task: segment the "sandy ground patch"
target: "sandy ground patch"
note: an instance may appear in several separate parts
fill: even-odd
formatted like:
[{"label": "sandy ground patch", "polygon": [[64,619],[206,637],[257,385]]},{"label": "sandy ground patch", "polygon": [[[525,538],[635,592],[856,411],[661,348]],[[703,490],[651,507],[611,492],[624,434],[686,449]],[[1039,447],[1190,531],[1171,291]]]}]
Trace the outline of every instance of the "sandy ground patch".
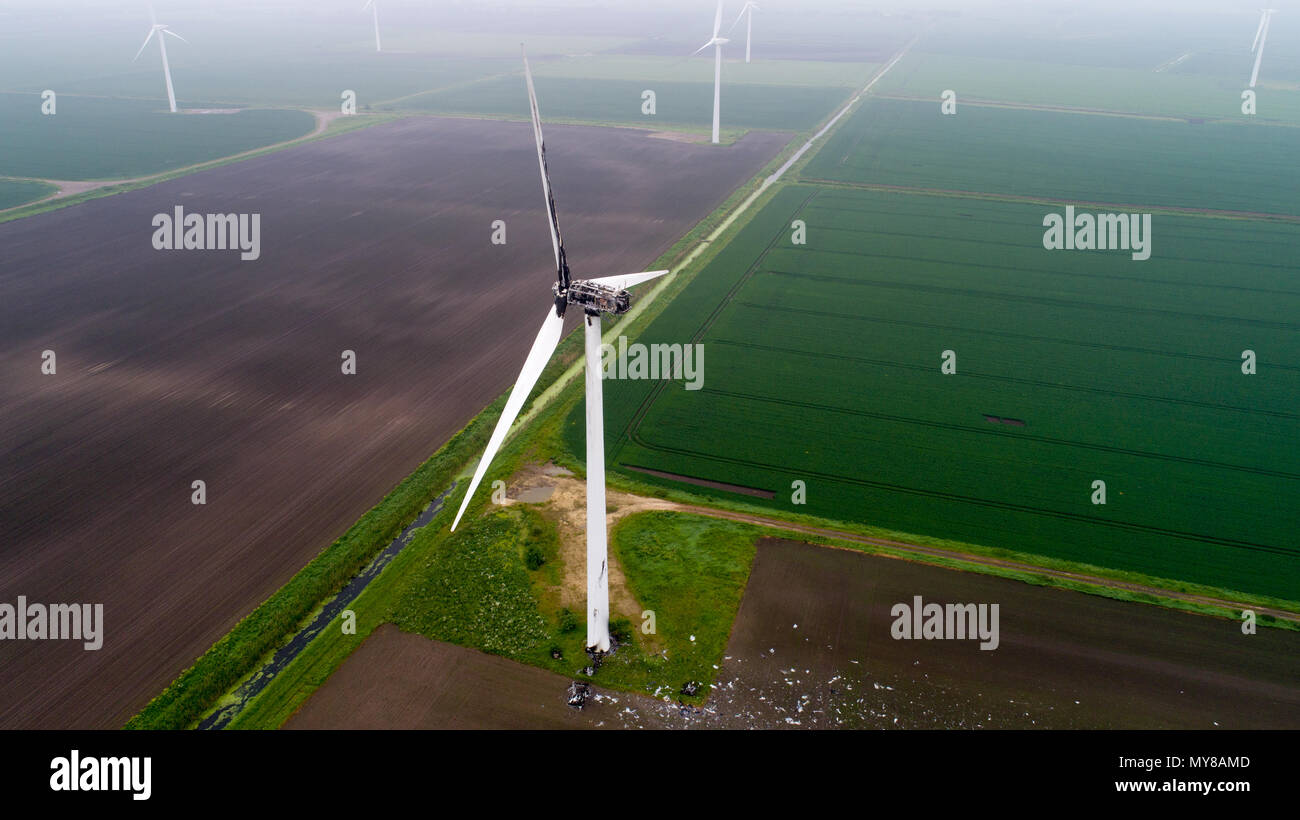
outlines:
[{"label": "sandy ground patch", "polygon": [[[508,489],[509,497],[514,500],[543,488],[552,488],[552,493],[542,510],[557,523],[564,576],[561,591],[561,605],[577,612],[585,612],[586,584],[586,481],[548,465],[527,465],[513,477]],[[608,563],[611,613],[639,623],[643,609],[628,588],[626,578],[617,557],[611,548]],[[672,510],[675,506],[670,502],[607,490],[607,532],[620,520],[635,513],[656,510]]]}]

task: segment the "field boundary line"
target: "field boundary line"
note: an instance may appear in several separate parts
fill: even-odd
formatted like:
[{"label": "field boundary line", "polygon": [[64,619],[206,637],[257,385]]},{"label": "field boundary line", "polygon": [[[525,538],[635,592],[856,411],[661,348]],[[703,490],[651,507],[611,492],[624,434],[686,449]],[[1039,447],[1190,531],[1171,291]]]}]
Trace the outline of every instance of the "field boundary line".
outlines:
[{"label": "field boundary line", "polygon": [[[1124,345],[1112,345],[1054,337],[994,330],[988,330],[936,323],[822,311],[741,301],[738,305],[758,310],[796,313],[870,323],[955,331],[963,333],[1050,343],[1097,349],[1128,352],[1179,359],[1197,360],[1237,365],[1238,359],[1151,349]],[[1192,403],[1212,409],[1224,409],[1300,420],[1300,413],[1261,410],[1223,405]],[[773,348],[778,351],[863,361],[886,363],[882,360],[860,359],[842,354],[820,353],[815,354],[793,348]],[[1270,368],[1300,373],[1300,365],[1270,364]],[[753,343],[721,339],[716,343],[759,347]],[[1130,394],[1131,398],[1161,398],[1145,394]]]},{"label": "field boundary line", "polygon": [[[1300,556],[1300,548],[1288,547],[1214,536],[1202,533],[1180,531],[1118,519],[1106,519],[1060,510],[1037,507],[937,490],[926,489],[807,469],[799,470],[800,475],[813,477],[842,485],[848,485],[972,505],[983,508],[1014,512],[1126,531],[1157,535],[1185,540],[1233,550],[1244,550],[1288,557]],[[647,450],[686,456],[703,461],[757,468],[778,474],[789,471],[789,466],[705,453],[684,448],[648,444],[637,442]]]},{"label": "field boundary line", "polygon": [[[1031,103],[981,98],[961,98],[961,104],[975,107],[1008,109],[1059,113],[1171,122],[1190,124],[1215,124],[1267,126],[1298,128],[1300,123],[1273,120],[1241,119],[1219,116],[1204,116],[1148,113],[1039,103]],[[934,99],[914,95],[891,93],[877,94],[878,99],[900,101],[934,103]]]},{"label": "field boundary line", "polygon": [[[923,556],[947,559],[983,567],[993,567],[1110,589],[1117,589],[1161,598],[1220,607],[1231,610],[1248,610],[1300,624],[1300,613],[1292,611],[1170,589],[1068,570],[1055,569],[1025,562],[893,540],[835,529],[791,522],[776,518],[678,502],[666,502],[672,511],[751,524],[770,529],[878,547]],[[916,560],[910,557],[880,553],[898,560]],[[834,545],[822,545],[840,549],[847,548]]]},{"label": "field boundary line", "polygon": [[[1300,474],[1154,452],[1112,446],[1077,440],[1062,439],[984,426],[940,422],[932,420],[775,397],[705,387],[701,393],[826,412],[955,431],[963,431],[981,435],[994,436],[1124,455],[1140,458],[1188,464],[1217,470],[1234,471],[1283,479],[1300,480]],[[926,367],[844,357],[856,361],[928,372]],[[1036,381],[1022,380],[1035,386],[1057,387],[1095,392],[1085,387],[1052,384]],[[760,349],[821,358],[822,354],[755,346]],[[985,374],[975,374],[974,378],[1003,379]],[[1127,398],[1153,398],[1130,394],[1117,393]],[[1096,390],[1105,395],[1115,394],[1114,391]],[[722,341],[717,343],[741,346],[733,342]],[[650,449],[659,448],[638,441]],[[1248,412],[1240,408],[1223,408]]]},{"label": "field boundary line", "polygon": [[1192,208],[1183,206],[1104,202],[1080,199],[1051,197],[1042,195],[1025,195],[955,189],[946,189],[812,178],[801,178],[802,182],[831,189],[845,189],[874,191],[951,198],[990,200],[1018,203],[1056,205],[1073,205],[1090,208],[1172,214],[1210,218],[1250,221],[1281,222],[1289,224],[1300,224],[1300,214],[1290,214],[1242,211],[1223,209]]},{"label": "field boundary line", "polygon": [[[374,117],[374,121],[357,120],[357,124],[343,131],[329,132],[330,124],[345,117],[341,112],[296,108],[277,108],[271,110],[296,110],[312,115],[316,122],[312,130],[298,137],[245,151],[196,163],[191,165],[136,177],[86,180],[60,180],[32,177],[0,177],[6,179],[43,182],[59,189],[50,196],[6,209],[0,209],[0,222],[37,215],[105,196],[110,196],[152,186],[159,183],[315,141],[395,121],[406,115],[393,113],[357,115],[361,117]],[[30,213],[21,213],[26,209],[35,209]]]}]

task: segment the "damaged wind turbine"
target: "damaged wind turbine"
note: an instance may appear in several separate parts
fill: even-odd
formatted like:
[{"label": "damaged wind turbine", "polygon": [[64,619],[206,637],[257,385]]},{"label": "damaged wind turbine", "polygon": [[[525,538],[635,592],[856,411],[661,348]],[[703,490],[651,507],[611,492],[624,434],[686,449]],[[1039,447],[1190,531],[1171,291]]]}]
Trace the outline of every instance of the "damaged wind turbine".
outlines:
[{"label": "damaged wind turbine", "polygon": [[585,326],[586,451],[587,648],[602,653],[610,649],[603,417],[602,396],[601,313],[622,314],[630,310],[630,296],[625,289],[669,273],[668,269],[583,280],[571,280],[548,173],[540,116],[531,71],[524,55],[525,74],[535,140],[558,277],[552,288],[552,302],[477,468],[451,529],[455,530],[490,465],[561,338],[565,311],[571,305],[583,309]]}]

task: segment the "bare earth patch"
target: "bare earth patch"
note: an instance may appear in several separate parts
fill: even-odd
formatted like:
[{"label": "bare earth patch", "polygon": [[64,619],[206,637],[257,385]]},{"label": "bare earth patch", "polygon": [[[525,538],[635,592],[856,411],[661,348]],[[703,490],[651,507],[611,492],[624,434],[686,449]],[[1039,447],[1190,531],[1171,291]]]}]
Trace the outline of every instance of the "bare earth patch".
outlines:
[{"label": "bare earth patch", "polygon": [[[509,503],[524,501],[523,497],[543,488],[554,488],[542,512],[557,523],[560,541],[560,558],[563,569],[563,581],[560,596],[561,605],[577,612],[585,611],[586,583],[586,481],[564,471],[557,471],[553,465],[530,465],[517,472],[509,486]],[[611,614],[639,622],[643,608],[628,589],[626,578],[612,548],[608,557]],[[620,520],[631,514],[654,510],[672,510],[675,506],[670,502],[607,490],[607,528],[611,528]]]},{"label": "bare earth patch", "polygon": [[684,132],[662,131],[658,131],[649,133],[649,137],[677,142],[690,143],[709,143],[711,138],[709,135]]}]

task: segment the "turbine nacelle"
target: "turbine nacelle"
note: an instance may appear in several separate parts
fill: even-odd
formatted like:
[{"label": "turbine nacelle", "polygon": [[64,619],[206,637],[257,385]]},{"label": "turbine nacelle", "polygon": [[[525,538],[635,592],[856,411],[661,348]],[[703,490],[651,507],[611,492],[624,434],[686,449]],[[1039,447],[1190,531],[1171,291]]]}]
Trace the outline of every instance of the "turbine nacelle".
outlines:
[{"label": "turbine nacelle", "polygon": [[558,310],[562,300],[564,305],[580,305],[588,315],[598,315],[603,312],[618,316],[625,313],[631,308],[631,297],[627,290],[604,284],[594,280],[577,280],[570,283],[567,289],[562,289],[558,282],[552,285]]}]

